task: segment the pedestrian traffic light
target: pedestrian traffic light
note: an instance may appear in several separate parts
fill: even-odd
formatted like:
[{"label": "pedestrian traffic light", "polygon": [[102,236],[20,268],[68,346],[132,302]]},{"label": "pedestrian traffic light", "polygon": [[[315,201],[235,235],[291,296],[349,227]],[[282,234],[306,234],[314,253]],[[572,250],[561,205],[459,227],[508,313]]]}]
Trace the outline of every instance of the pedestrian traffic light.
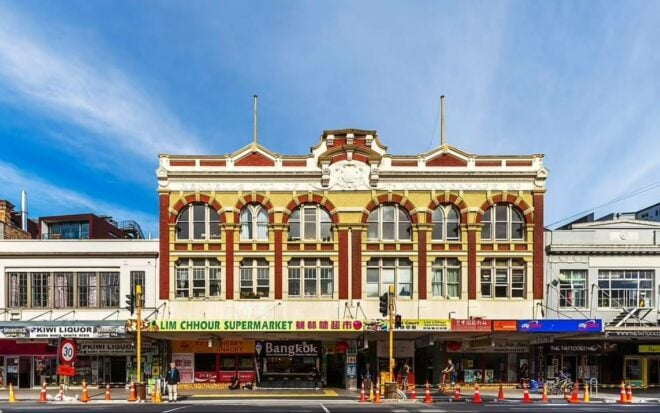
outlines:
[{"label": "pedestrian traffic light", "polygon": [[402,326],[402,319],[401,315],[397,314],[396,316],[395,314],[395,322],[394,324],[395,328],[401,328]]},{"label": "pedestrian traffic light", "polygon": [[125,308],[129,311],[131,315],[133,315],[135,311],[135,295],[133,294],[127,294],[126,297],[127,298],[126,302],[126,306]]},{"label": "pedestrian traffic light", "polygon": [[388,294],[387,292],[380,296],[379,308],[380,312],[383,316],[387,316],[389,312],[389,292]]}]

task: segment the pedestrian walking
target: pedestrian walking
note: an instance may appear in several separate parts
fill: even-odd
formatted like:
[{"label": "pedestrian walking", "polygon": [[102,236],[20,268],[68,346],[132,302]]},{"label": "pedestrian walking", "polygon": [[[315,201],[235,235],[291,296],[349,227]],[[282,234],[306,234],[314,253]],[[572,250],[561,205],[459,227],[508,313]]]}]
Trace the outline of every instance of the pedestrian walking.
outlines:
[{"label": "pedestrian walking", "polygon": [[177,388],[180,381],[180,374],[174,362],[170,362],[170,368],[167,373],[166,382],[167,380],[168,394],[168,402],[176,402],[178,394],[177,393]]}]

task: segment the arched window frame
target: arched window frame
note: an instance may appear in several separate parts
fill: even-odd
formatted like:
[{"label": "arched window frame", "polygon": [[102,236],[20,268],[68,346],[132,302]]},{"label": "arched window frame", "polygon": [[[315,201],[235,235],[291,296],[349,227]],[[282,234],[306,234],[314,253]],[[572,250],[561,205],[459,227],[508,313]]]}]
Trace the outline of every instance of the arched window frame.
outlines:
[{"label": "arched window frame", "polygon": [[367,237],[369,241],[412,241],[412,220],[405,208],[395,204],[386,204],[379,206],[370,212],[367,222],[368,226]]},{"label": "arched window frame", "polygon": [[241,228],[240,233],[240,239],[243,241],[268,241],[268,235],[269,218],[268,213],[264,206],[260,204],[248,204],[243,207],[240,214],[240,224]]},{"label": "arched window frame", "polygon": [[432,220],[433,224],[432,237],[433,241],[460,241],[460,214],[457,208],[452,205],[440,205],[432,212]]},{"label": "arched window frame", "polygon": [[328,242],[333,240],[332,226],[333,222],[329,213],[322,205],[313,203],[306,203],[300,205],[291,212],[288,221],[288,241],[319,241]]},{"label": "arched window frame", "polygon": [[525,220],[522,212],[515,205],[507,203],[498,203],[493,205],[485,211],[482,220],[481,240],[507,241],[525,241]]},{"label": "arched window frame", "polygon": [[220,218],[218,212],[207,204],[203,203],[192,203],[187,205],[179,212],[176,222],[176,240],[180,241],[203,240],[217,240],[221,239]]}]

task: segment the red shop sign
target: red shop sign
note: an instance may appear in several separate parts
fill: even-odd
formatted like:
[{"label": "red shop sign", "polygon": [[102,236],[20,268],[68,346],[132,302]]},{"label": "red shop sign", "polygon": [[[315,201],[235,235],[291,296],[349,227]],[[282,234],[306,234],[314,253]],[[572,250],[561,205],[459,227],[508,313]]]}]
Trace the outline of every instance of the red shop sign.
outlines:
[{"label": "red shop sign", "polygon": [[490,332],[492,329],[492,320],[476,319],[452,319],[451,328],[451,332]]}]

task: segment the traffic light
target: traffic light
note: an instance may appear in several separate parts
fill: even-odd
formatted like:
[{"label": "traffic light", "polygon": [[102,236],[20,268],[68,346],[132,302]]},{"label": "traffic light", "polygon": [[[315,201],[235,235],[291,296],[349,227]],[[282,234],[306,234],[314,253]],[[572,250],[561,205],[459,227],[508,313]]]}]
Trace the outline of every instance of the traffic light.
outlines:
[{"label": "traffic light", "polygon": [[388,294],[387,292],[380,296],[379,308],[380,312],[383,316],[387,316],[389,312],[389,292]]},{"label": "traffic light", "polygon": [[126,306],[125,308],[129,311],[131,315],[133,315],[135,311],[135,295],[133,294],[127,294],[126,297],[127,298],[126,302]]},{"label": "traffic light", "polygon": [[402,326],[402,319],[401,315],[397,314],[396,316],[395,314],[395,319],[394,324],[395,328],[401,328]]}]

